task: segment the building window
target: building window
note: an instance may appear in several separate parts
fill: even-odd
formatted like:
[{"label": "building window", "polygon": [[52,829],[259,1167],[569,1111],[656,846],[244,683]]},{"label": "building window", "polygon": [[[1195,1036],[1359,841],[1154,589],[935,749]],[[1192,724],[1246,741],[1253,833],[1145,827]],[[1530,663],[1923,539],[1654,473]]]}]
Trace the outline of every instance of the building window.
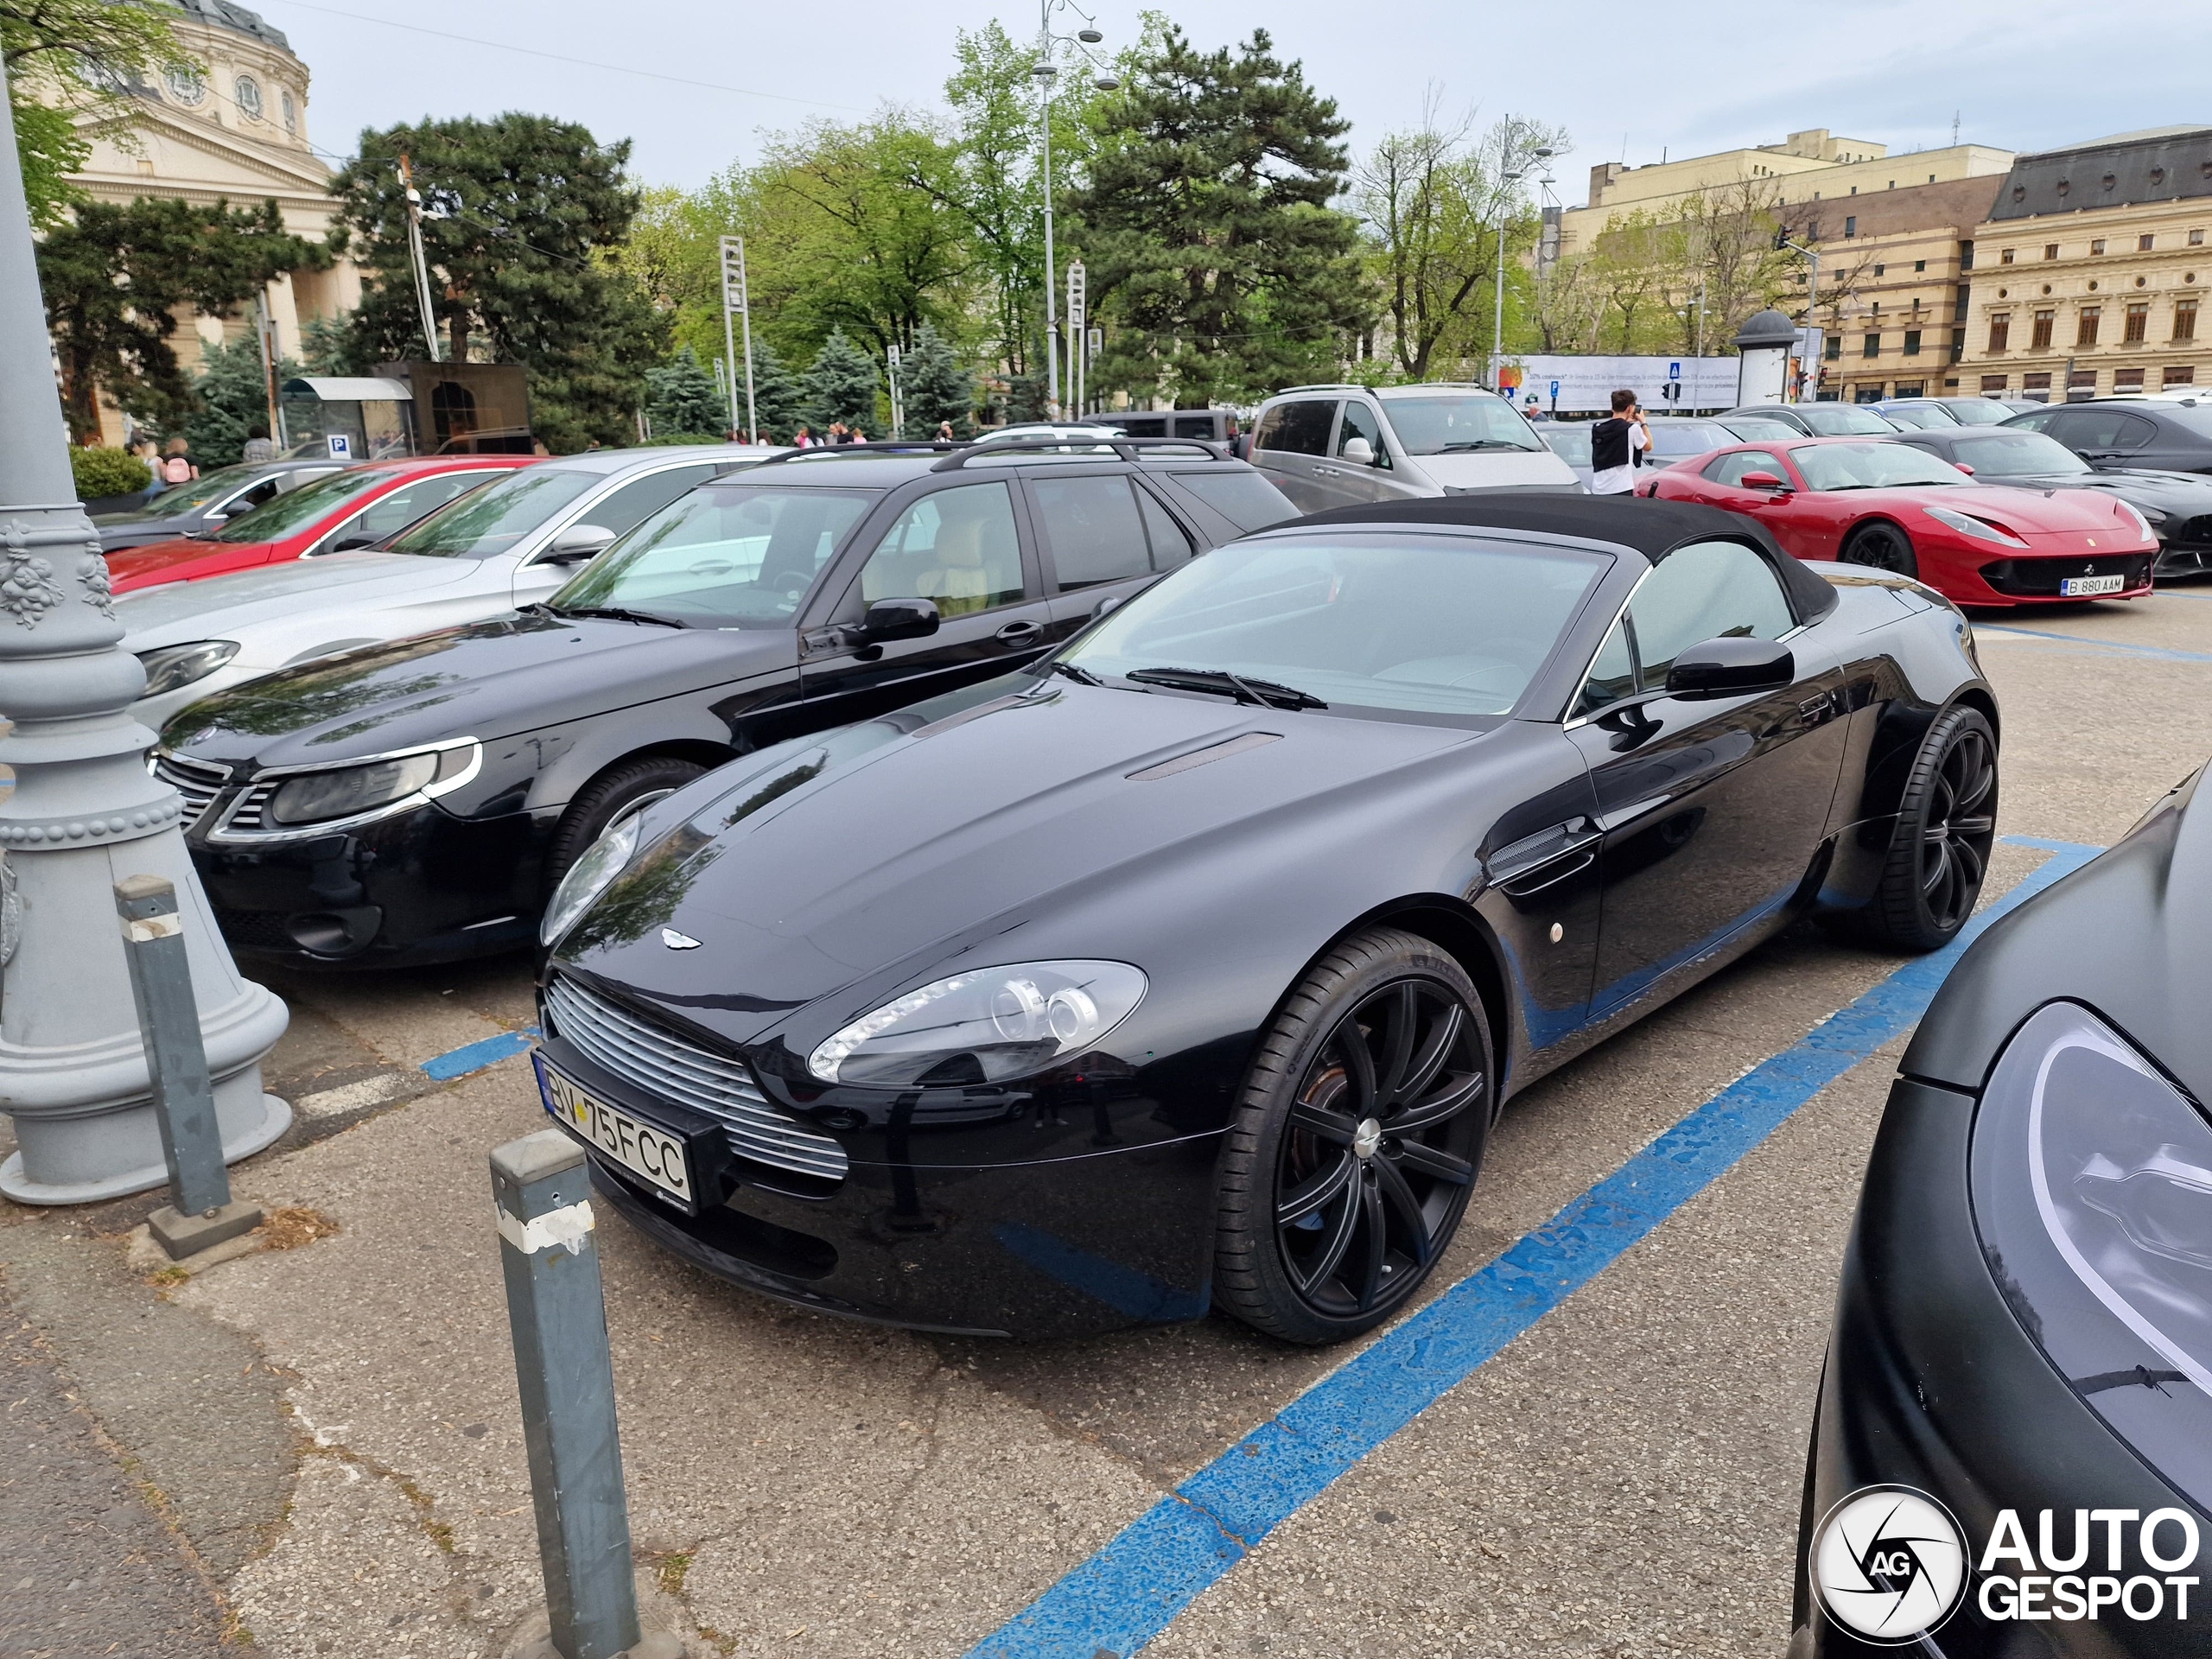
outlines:
[{"label": "building window", "polygon": [[2163,370],[2163,384],[2167,386],[2194,385],[2194,365],[2170,365]]},{"label": "building window", "polygon": [[1848,238],[1854,238],[1856,234],[1856,219],[1855,216],[1847,216],[1845,222],[1845,237]]},{"label": "building window", "polygon": [[1923,258],[1916,261],[1913,268],[1916,272],[1921,272],[1926,270],[1927,261]]},{"label": "building window", "polygon": [[1962,323],[1967,321],[1969,313],[1970,285],[1961,283],[1955,290],[1953,320],[1955,323]]},{"label": "building window", "polygon": [[263,118],[263,102],[261,91],[257,84],[251,76],[239,75],[234,83],[234,100],[240,112],[251,119],[257,121]]},{"label": "building window", "polygon": [[2155,235],[2149,233],[2139,235],[2138,245],[2139,252],[2153,251],[2155,244]]},{"label": "building window", "polygon": [[2009,387],[2009,376],[2003,374],[1985,374],[1980,377],[1980,385],[1982,392],[2002,391]]},{"label": "building window", "polygon": [[2089,306],[2082,308],[2078,315],[2076,347],[2094,346],[2097,344],[2101,314],[2101,307]]},{"label": "building window", "polygon": [[1872,269],[1873,276],[1879,277],[1885,274],[1885,265],[1882,264],[1876,264]]},{"label": "building window", "polygon": [[2048,391],[2051,385],[2052,375],[2048,372],[2024,374],[2023,385],[2024,390]]},{"label": "building window", "polygon": [[2092,256],[2102,256],[2106,251],[2106,242],[2104,238],[2095,238],[2091,241],[2089,251]]},{"label": "building window", "polygon": [[2145,371],[2139,368],[2115,370],[2113,389],[2116,392],[2129,390],[2140,391],[2144,385]]},{"label": "building window", "polygon": [[1806,230],[1806,239],[1809,242],[1818,242],[1820,234],[1818,219],[1808,220]]},{"label": "building window", "polygon": [[205,83],[198,73],[187,66],[172,66],[166,73],[165,80],[171,96],[180,104],[189,107],[199,105],[204,99],[206,93]]},{"label": "building window", "polygon": [[2050,309],[2038,309],[2033,315],[2030,349],[2039,351],[2050,349],[2054,328],[2055,311]]},{"label": "building window", "polygon": [[1863,404],[1879,403],[1885,395],[1882,385],[1878,383],[1859,386],[1854,389],[1854,402]]},{"label": "building window", "polygon": [[296,109],[292,94],[288,90],[281,95],[281,105],[283,123],[287,131],[297,133],[297,120]]},{"label": "building window", "polygon": [[2010,314],[1995,314],[1990,317],[1987,349],[1993,354],[2000,353],[2008,349]]},{"label": "building window", "polygon": [[2016,262],[2016,250],[2010,248],[2000,250],[2000,264],[2008,265]]},{"label": "building window", "polygon": [[2056,260],[2059,256],[2059,244],[2051,244],[2044,245],[2044,260]]},{"label": "building window", "polygon": [[1915,329],[1904,331],[1903,352],[1906,355],[1917,355],[1921,351],[1922,331]]},{"label": "building window", "polygon": [[2204,232],[2201,229],[2191,229],[2187,233],[2187,245],[2192,246],[2202,245],[2204,240]]},{"label": "building window", "polygon": [[2195,296],[2177,299],[2175,305],[2172,339],[2177,342],[2194,340],[2196,337],[2198,300]]},{"label": "building window", "polygon": [[1974,244],[1970,239],[1960,242],[1959,264],[1961,272],[1973,270],[1974,264]]},{"label": "building window", "polygon": [[1824,359],[1830,361],[1840,360],[1841,356],[1842,339],[1841,334],[1833,334],[1827,336],[1824,342]]},{"label": "building window", "polygon": [[2094,391],[2098,382],[2098,372],[2094,369],[2070,371],[2067,378],[2067,384],[2069,389],[2085,389]]},{"label": "building window", "polygon": [[2129,302],[2126,308],[2123,338],[2123,343],[2140,343],[2145,341],[2147,326],[2148,303],[2144,302]]},{"label": "building window", "polygon": [[1874,358],[1879,356],[1881,338],[1881,334],[1870,332],[1864,335],[1863,346],[1863,355],[1867,358]]}]

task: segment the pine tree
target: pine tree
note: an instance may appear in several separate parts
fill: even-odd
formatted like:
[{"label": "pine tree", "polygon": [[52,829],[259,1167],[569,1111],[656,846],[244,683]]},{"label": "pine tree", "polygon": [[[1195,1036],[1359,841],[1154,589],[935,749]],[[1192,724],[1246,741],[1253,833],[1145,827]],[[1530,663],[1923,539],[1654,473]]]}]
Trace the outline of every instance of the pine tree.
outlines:
[{"label": "pine tree", "polygon": [[[798,424],[810,419],[807,392],[789,372],[766,340],[756,334],[753,343],[753,415],[760,434],[769,442],[788,442]],[[741,345],[734,384],[737,419],[741,423],[746,408],[743,348]]]},{"label": "pine tree", "polygon": [[[181,433],[188,440],[194,458],[203,469],[239,462],[245,442],[256,429],[270,433],[266,387],[258,344],[250,334],[226,344],[209,346],[204,351],[202,372],[194,379],[193,389],[197,406],[183,421]],[[302,372],[299,365],[288,359],[278,363],[278,385]]]},{"label": "pine tree", "polygon": [[807,418],[825,428],[835,421],[867,429],[879,426],[876,412],[880,381],[874,361],[849,342],[841,330],[834,330],[824,343],[804,383]]},{"label": "pine tree", "polygon": [[924,323],[917,329],[911,349],[904,356],[901,365],[903,400],[908,435],[934,438],[940,423],[950,421],[956,437],[965,439],[972,435],[976,386],[974,378],[931,324]]},{"label": "pine tree", "polygon": [[668,362],[646,372],[648,419],[657,438],[684,435],[719,437],[733,428],[723,396],[713,376],[701,365],[693,349],[687,344]]}]

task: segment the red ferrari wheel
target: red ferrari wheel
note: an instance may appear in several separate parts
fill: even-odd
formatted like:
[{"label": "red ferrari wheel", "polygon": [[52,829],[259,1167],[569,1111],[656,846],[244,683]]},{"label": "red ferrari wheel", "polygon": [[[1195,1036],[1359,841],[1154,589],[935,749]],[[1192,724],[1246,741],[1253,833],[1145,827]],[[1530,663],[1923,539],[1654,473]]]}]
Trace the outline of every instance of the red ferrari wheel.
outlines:
[{"label": "red ferrari wheel", "polygon": [[1917,579],[1918,563],[1910,539],[1898,525],[1884,521],[1878,521],[1861,526],[1847,540],[1840,556],[1842,563],[1863,565]]}]

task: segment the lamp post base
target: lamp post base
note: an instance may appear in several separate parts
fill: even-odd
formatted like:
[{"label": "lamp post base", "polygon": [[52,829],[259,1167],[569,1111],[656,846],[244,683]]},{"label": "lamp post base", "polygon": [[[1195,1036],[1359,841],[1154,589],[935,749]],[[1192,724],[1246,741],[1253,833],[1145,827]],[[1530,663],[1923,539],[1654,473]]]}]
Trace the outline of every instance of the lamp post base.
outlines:
[{"label": "lamp post base", "polygon": [[[105,1111],[94,1122],[79,1121],[97,1139],[97,1161],[111,1163],[118,1142],[141,1144],[148,1155],[123,1171],[85,1179],[70,1179],[72,1124],[66,1121],[16,1119],[16,1129],[45,1179],[27,1173],[25,1151],[16,1152],[0,1163],[0,1194],[21,1205],[48,1206],[101,1202],[162,1187],[168,1179],[151,1103],[120,1112]],[[229,1109],[219,1093],[218,1109],[225,1162],[232,1165],[272,1145],[290,1127],[294,1113],[284,1101],[264,1093],[241,1114]]]}]

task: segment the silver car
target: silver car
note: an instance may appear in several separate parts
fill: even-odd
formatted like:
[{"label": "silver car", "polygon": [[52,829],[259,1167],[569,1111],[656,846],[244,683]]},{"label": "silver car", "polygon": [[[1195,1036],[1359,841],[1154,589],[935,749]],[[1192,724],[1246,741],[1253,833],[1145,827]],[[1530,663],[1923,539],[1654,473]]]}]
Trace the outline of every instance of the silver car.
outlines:
[{"label": "silver car", "polygon": [[341,651],[485,619],[545,598],[619,536],[708,478],[783,452],[768,447],[713,445],[600,451],[539,462],[505,474],[407,528],[379,550],[349,552],[139,590],[114,601],[128,632],[124,642],[147,669],[147,688],[132,713],[156,730],[182,707],[246,680]]},{"label": "silver car", "polygon": [[1580,494],[1583,486],[1569,464],[1554,454],[1510,400],[1476,385],[1431,383],[1370,389],[1356,385],[1297,387],[1269,399],[1257,410],[1250,459],[1305,512],[1382,501],[1501,489]]}]

